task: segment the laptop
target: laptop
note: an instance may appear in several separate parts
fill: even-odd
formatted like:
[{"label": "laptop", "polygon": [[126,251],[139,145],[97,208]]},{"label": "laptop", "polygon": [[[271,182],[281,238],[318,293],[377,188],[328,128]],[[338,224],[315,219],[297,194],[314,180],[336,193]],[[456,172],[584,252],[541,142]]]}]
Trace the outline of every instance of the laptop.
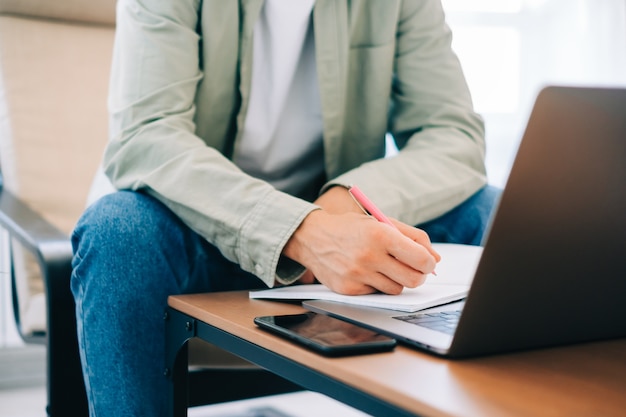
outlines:
[{"label": "laptop", "polygon": [[508,179],[484,240],[484,247],[467,297],[462,301],[410,314],[396,311],[350,305],[329,301],[313,300],[302,303],[307,309],[346,320],[394,337],[400,341],[444,357],[468,357],[621,337],[626,337],[626,89],[549,86],[543,89],[537,97]]}]

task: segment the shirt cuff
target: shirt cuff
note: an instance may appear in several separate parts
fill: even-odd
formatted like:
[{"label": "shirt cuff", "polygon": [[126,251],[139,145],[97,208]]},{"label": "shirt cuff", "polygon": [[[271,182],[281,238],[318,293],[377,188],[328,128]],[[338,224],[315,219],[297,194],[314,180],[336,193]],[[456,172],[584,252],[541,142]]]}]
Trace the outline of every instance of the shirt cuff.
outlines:
[{"label": "shirt cuff", "polygon": [[278,262],[275,275],[276,281],[283,285],[288,285],[292,284],[302,277],[306,271],[306,268],[297,262],[285,256],[281,255]]}]

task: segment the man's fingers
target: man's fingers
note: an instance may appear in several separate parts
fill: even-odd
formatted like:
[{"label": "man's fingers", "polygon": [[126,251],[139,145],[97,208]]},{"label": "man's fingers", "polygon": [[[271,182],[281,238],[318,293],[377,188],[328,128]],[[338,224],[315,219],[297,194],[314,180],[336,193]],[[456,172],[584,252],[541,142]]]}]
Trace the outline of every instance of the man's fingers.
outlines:
[{"label": "man's fingers", "polygon": [[438,262],[441,260],[441,256],[435,250],[432,246],[432,244],[428,235],[426,232],[418,228],[410,226],[396,220],[392,220],[396,226],[404,235],[408,237],[415,242],[427,249],[430,254],[434,257],[436,262]]},{"label": "man's fingers", "polygon": [[[389,245],[388,248],[389,254],[401,263],[415,271],[425,274],[432,273],[435,269],[437,260],[429,250],[420,244],[413,241],[408,238],[399,238]],[[396,270],[391,271],[393,277],[394,275],[403,271],[401,270]]]},{"label": "man's fingers", "polygon": [[392,279],[382,273],[378,273],[374,281],[368,285],[374,288],[379,292],[381,292],[385,294],[396,295],[400,294],[403,290],[405,286],[394,279]]},{"label": "man's fingers", "polygon": [[389,279],[393,280],[396,283],[404,287],[411,288],[415,288],[423,284],[427,278],[429,272],[425,272],[416,269],[402,262],[393,256],[389,256],[389,262],[385,262],[380,268],[380,273]]},{"label": "man's fingers", "polygon": [[331,288],[332,290],[341,294],[354,295],[364,295],[378,292],[393,295],[400,294],[404,288],[404,286],[384,275],[376,272],[369,277],[362,277],[364,281],[350,280],[344,280],[338,285]]}]

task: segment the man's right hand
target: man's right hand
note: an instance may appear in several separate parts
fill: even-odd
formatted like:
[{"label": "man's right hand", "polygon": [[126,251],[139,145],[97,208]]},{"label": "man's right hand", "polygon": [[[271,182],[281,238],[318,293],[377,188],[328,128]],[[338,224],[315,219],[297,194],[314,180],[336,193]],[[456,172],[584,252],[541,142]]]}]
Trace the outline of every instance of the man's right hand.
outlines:
[{"label": "man's right hand", "polygon": [[308,270],[301,282],[308,283],[317,280],[335,292],[352,295],[379,292],[390,294],[398,294],[406,287],[413,288],[422,284],[428,274],[433,272],[436,264],[441,257],[434,251],[426,232],[394,220],[397,230],[362,213],[344,188],[334,187],[331,195],[324,194],[317,203],[322,209],[311,212],[292,236],[283,250],[283,254],[305,266]]}]

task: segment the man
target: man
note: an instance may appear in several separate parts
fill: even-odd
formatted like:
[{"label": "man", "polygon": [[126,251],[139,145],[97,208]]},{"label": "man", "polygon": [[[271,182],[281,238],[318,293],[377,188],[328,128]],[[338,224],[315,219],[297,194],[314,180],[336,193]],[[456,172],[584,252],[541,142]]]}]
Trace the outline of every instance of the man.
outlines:
[{"label": "man", "polygon": [[[377,291],[394,294],[421,284],[440,259],[429,240],[479,244],[497,191],[485,186],[483,123],[472,110],[471,99],[457,59],[450,48],[451,38],[439,0],[341,1],[337,0],[159,1],[119,0],[110,97],[111,132],[104,163],[106,173],[118,191],[100,199],[85,212],[72,236],[75,254],[72,288],[76,300],[80,346],[91,415],[159,415],[164,409],[165,380],[162,375],[164,340],[161,316],[169,294],[255,288],[319,281],[338,293],[359,294]],[[346,190],[355,183],[394,221],[397,229],[367,217]],[[390,132],[399,150],[396,156],[385,158],[385,135]]]}]

